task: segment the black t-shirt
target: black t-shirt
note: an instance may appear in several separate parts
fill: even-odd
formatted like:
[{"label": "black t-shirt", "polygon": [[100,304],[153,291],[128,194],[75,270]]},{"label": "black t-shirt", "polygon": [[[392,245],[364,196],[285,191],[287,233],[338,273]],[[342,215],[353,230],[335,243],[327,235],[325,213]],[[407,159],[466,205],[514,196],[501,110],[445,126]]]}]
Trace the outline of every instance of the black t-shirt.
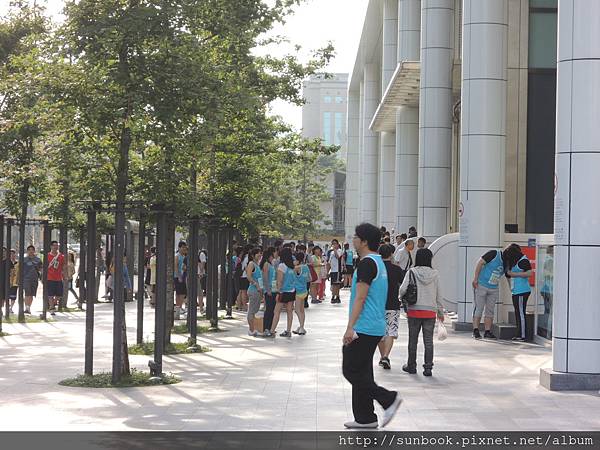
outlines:
[{"label": "black t-shirt", "polygon": [[490,263],[496,256],[497,254],[497,250],[490,250],[483,255],[482,258],[486,263]]},{"label": "black t-shirt", "polygon": [[517,263],[518,267],[524,271],[525,272],[532,270],[532,267],[530,261],[527,259],[523,259]]},{"label": "black t-shirt", "polygon": [[[530,262],[527,258],[522,260],[518,261],[517,266],[525,272],[532,270],[532,267]],[[507,269],[507,271],[512,270],[513,265]],[[504,275],[508,278],[512,277],[507,274]]]},{"label": "black t-shirt", "polygon": [[388,291],[386,305],[386,310],[400,310],[399,291],[399,287],[403,280],[404,271],[398,266],[394,264],[390,261],[384,261],[385,266],[387,270],[388,280]]},{"label": "black t-shirt", "polygon": [[370,258],[364,258],[360,260],[357,266],[357,282],[363,282],[370,285],[373,280],[377,275],[377,266],[374,260]]}]

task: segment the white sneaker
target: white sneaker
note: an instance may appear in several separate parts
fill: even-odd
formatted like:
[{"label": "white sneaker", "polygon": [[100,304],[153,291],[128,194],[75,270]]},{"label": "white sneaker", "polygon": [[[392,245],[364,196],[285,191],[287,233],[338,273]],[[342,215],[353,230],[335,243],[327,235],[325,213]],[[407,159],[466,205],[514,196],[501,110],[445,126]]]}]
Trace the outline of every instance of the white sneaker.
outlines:
[{"label": "white sneaker", "polygon": [[378,428],[378,423],[374,422],[366,424],[362,424],[355,421],[352,421],[344,423],[345,428],[367,429],[373,429]]},{"label": "white sneaker", "polygon": [[396,397],[393,403],[388,408],[384,410],[382,421],[382,427],[384,427],[392,420],[403,401],[398,392],[396,392]]},{"label": "white sneaker", "polygon": [[256,331],[248,331],[248,336],[255,337],[259,336],[258,335],[258,331],[254,330]]}]

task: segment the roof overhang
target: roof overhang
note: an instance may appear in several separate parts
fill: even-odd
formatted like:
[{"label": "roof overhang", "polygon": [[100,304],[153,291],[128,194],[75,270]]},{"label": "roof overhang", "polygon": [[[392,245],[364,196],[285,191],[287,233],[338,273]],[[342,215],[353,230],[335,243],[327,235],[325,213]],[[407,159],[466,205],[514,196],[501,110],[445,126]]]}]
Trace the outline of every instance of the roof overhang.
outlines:
[{"label": "roof overhang", "polygon": [[388,132],[395,131],[396,125],[396,112],[397,108],[403,106],[418,107],[419,103],[420,75],[420,62],[410,61],[404,61],[399,63],[394,73],[370,124],[370,130],[378,132]]}]

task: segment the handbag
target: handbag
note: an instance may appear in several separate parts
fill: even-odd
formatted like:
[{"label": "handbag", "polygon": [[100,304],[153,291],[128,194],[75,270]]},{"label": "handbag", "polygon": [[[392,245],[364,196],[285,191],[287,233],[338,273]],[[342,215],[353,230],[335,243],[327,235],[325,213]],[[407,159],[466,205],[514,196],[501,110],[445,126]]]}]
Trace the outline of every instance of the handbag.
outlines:
[{"label": "handbag", "polygon": [[416,279],[412,270],[410,270],[408,276],[409,274],[409,283],[407,289],[402,298],[405,304],[409,305],[413,305],[417,303],[417,286]]}]

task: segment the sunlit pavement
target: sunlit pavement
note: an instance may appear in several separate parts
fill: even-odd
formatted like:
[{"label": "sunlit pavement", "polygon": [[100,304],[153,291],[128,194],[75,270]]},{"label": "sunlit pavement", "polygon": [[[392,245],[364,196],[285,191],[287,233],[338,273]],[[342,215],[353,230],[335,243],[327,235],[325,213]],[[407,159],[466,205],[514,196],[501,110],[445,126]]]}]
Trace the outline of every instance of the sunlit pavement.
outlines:
[{"label": "sunlit pavement", "polygon": [[[348,291],[343,291],[341,305],[311,305],[307,312],[307,336],[270,339],[248,337],[243,314],[234,321],[220,321],[225,332],[201,335],[198,342],[211,348],[208,353],[164,357],[164,370],[182,378],[182,382],[174,385],[124,389],[90,389],[61,387],[57,382],[83,372],[85,313],[57,314],[55,322],[3,326],[10,335],[0,340],[0,430],[342,430],[344,421],[351,419],[351,391],[341,372],[341,339],[347,319]],[[451,333],[445,342],[435,341],[434,376],[410,375],[400,371],[406,355],[407,323],[402,319],[400,337],[391,355],[392,371],[383,371],[374,360],[376,381],[387,388],[399,390],[405,401],[389,428],[395,430],[600,430],[600,397],[597,392],[553,393],[538,386],[539,368],[551,366],[551,349],[531,344],[475,341],[467,334]],[[96,306],[95,353],[95,371],[110,370],[112,342],[112,303]],[[135,303],[128,303],[129,343],[135,342]],[[131,366],[146,371],[149,356],[130,356]],[[151,340],[153,329],[152,311],[146,307],[145,337]],[[279,330],[286,321],[283,314]],[[422,360],[422,345],[418,356]]]}]

